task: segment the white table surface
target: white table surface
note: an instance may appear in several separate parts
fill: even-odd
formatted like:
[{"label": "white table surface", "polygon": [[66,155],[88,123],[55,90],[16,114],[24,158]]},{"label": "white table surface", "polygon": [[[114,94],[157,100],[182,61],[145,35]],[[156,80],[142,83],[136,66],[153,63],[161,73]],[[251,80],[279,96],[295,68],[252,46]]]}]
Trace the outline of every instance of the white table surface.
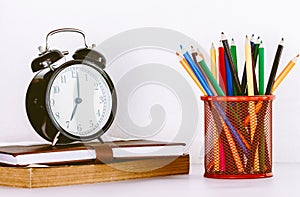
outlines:
[{"label": "white table surface", "polygon": [[294,196],[300,196],[300,164],[276,163],[278,164],[274,164],[274,176],[271,178],[239,180],[227,180],[209,179],[203,177],[203,165],[197,164],[191,166],[191,171],[189,175],[182,175],[163,177],[114,182],[68,186],[49,188],[28,189],[5,187],[0,187],[0,196],[3,197],[23,196],[38,197],[50,197],[65,196],[69,197],[82,196],[88,197],[97,196],[119,196],[123,197],[130,196],[154,197],[167,196],[178,196],[182,197],[201,196],[221,196],[219,197],[228,196],[250,197],[259,196],[283,196],[287,197]]}]

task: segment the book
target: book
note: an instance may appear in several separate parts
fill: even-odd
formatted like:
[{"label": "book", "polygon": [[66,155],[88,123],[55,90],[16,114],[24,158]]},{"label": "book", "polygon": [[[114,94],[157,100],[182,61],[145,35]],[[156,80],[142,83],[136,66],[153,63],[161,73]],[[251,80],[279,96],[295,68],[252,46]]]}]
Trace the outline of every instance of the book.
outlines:
[{"label": "book", "polygon": [[126,161],[115,161],[109,164],[89,164],[67,165],[57,165],[46,167],[22,167],[10,166],[8,167],[0,166],[0,185],[13,187],[34,188],[60,186],[78,184],[82,184],[104,182],[125,180],[152,177],[173,175],[188,174],[190,168],[189,155],[185,154],[177,157],[176,156],[156,157],[140,159],[134,159]]},{"label": "book", "polygon": [[185,143],[170,143],[154,141],[140,140],[129,140],[127,141],[119,141],[109,142],[102,144],[98,142],[78,143],[60,146],[51,146],[50,144],[26,146],[6,146],[0,147],[0,163],[10,165],[19,165],[21,166],[33,164],[52,164],[82,162],[94,161],[108,163],[117,158],[119,159],[140,158],[160,156],[170,156],[183,155]]}]

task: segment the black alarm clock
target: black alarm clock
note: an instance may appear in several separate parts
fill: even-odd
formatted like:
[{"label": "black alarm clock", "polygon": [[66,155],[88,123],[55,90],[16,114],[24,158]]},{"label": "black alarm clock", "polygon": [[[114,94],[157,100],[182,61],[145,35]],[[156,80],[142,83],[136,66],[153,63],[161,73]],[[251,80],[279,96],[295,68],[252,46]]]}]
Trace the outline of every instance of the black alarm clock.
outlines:
[{"label": "black alarm clock", "polygon": [[[32,61],[31,67],[32,71],[37,73],[29,85],[26,96],[26,109],[27,115],[32,126],[37,133],[46,140],[52,142],[52,145],[70,143],[76,141],[87,141],[97,139],[102,141],[101,137],[108,129],[114,120],[117,104],[117,100],[114,86],[112,81],[108,75],[104,70],[106,63],[105,57],[100,53],[93,49],[95,45],[88,47],[86,43],[85,35],[81,30],[72,28],[65,28],[52,31],[46,36],[46,46],[44,50],[39,46],[40,53],[38,57]],[[73,32],[80,33],[83,37],[85,47],[77,50],[72,57],[72,60],[66,61],[67,51],[51,50],[48,43],[48,39],[51,35],[62,32]]]}]

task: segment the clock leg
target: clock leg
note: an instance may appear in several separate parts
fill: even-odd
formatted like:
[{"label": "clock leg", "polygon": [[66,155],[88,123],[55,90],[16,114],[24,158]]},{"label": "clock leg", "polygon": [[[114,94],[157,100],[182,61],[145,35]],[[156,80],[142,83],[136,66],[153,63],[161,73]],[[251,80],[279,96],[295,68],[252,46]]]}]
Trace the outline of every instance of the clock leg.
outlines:
[{"label": "clock leg", "polygon": [[101,137],[100,135],[97,139],[98,139],[101,144],[105,143],[104,142]]},{"label": "clock leg", "polygon": [[59,139],[58,136],[59,138],[60,132],[59,130],[53,139],[52,143],[52,147],[53,145],[54,147]]}]

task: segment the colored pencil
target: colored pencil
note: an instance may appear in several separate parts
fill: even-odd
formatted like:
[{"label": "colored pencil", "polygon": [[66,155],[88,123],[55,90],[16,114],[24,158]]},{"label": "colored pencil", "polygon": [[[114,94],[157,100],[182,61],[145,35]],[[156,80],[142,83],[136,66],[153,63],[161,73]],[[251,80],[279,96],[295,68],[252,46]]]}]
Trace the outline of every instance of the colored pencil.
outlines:
[{"label": "colored pencil", "polygon": [[246,63],[245,61],[243,72],[241,85],[242,91],[245,95],[246,94],[247,80],[246,76],[247,78],[246,71]]},{"label": "colored pencil", "polygon": [[193,61],[191,56],[187,50],[186,52],[185,48],[184,50],[181,44],[180,47],[184,57],[188,63],[195,75],[204,89],[208,96],[213,96],[213,93],[206,82],[204,77],[194,61]]},{"label": "colored pencil", "polygon": [[194,47],[192,45],[191,47],[191,54],[193,59],[201,73],[208,85],[213,94],[213,95],[217,96],[218,95],[214,87],[209,79],[207,75],[203,69],[197,61],[197,58],[198,54]]},{"label": "colored pencil", "polygon": [[222,31],[221,36],[221,38],[223,45],[226,56],[227,55],[229,62],[230,69],[232,77],[232,79],[234,87],[236,87],[237,95],[242,95],[241,85],[240,84],[236,69],[235,68],[234,63],[229,47],[227,39],[224,33]]},{"label": "colored pencil", "polygon": [[255,42],[254,44],[255,35],[253,33],[250,39],[251,51],[252,56],[253,54],[253,50],[254,46]]},{"label": "colored pencil", "polygon": [[254,68],[256,68],[256,65],[259,51],[259,47],[261,43],[261,40],[259,36],[258,36],[257,40],[254,44],[253,51],[253,60]]},{"label": "colored pencil", "polygon": [[[204,61],[205,61],[205,59],[203,53],[199,52],[198,51],[198,55],[201,56]],[[199,50],[198,47],[197,50]]]},{"label": "colored pencil", "polygon": [[[225,96],[225,95],[220,87],[217,82],[212,75],[212,74],[209,69],[204,60],[200,55],[197,56],[197,61],[198,63],[203,69],[205,73],[208,77],[209,79],[212,83],[217,92],[217,95],[220,96]],[[240,136],[243,142],[248,149],[250,148],[250,146],[247,141],[246,141],[241,133],[237,130],[238,135]],[[238,114],[234,113],[233,117],[235,122],[241,124],[241,122],[239,118]],[[234,111],[234,110],[230,104],[228,107],[230,111]],[[196,50],[198,50],[198,54],[201,54],[200,53],[199,49]],[[231,92],[232,94],[232,91]]]},{"label": "colored pencil", "polygon": [[216,50],[214,46],[214,43],[212,43],[210,51],[210,58],[211,62],[210,60],[211,66],[211,71],[215,79],[217,80],[217,74],[216,59]]},{"label": "colored pencil", "polygon": [[[252,65],[252,61],[251,46],[248,37],[246,36],[245,50],[246,62],[247,81],[248,92],[248,96],[254,96],[253,79]],[[255,134],[256,124],[255,105],[253,101],[252,103],[250,100],[249,105],[250,123],[251,137],[251,141],[253,140],[254,132]]]},{"label": "colored pencil", "polygon": [[226,80],[227,94],[228,96],[232,96],[234,95],[233,88],[232,79],[232,75],[230,69],[229,62],[228,58],[226,54],[224,54],[225,56],[225,60],[226,74],[227,82]]},{"label": "colored pencil", "polygon": [[[245,61],[243,73],[242,78],[241,84],[242,92],[247,95],[247,78],[246,65],[246,61]],[[253,54],[254,42],[254,35],[253,33],[250,40],[251,50],[251,55]]]},{"label": "colored pencil", "polygon": [[[220,161],[221,159],[220,167],[225,170],[225,164],[227,169],[227,159],[231,157],[232,157],[232,160],[230,160],[230,165],[228,162],[228,168],[232,168],[232,162],[234,162],[236,168],[239,172],[243,172],[244,170],[238,150],[237,146],[235,142],[236,138],[235,137],[231,131],[233,131],[229,128],[229,124],[226,123],[222,113],[219,113],[223,110],[217,109],[220,107],[218,103],[214,101],[212,106],[211,104],[211,111],[213,115],[214,121],[218,127],[220,133],[219,135],[224,137],[220,137],[220,146],[221,144],[220,151]],[[245,152],[246,155],[248,155],[248,152]],[[225,140],[226,137],[227,143]]]},{"label": "colored pencil", "polygon": [[259,47],[260,43],[260,37],[258,37],[256,44],[255,42],[252,50],[253,51],[252,56],[252,67],[253,77],[253,81],[254,95],[258,95],[259,94],[257,86],[256,74],[255,69],[256,71],[256,65],[258,54]]},{"label": "colored pencil", "polygon": [[253,78],[252,65],[252,61],[251,46],[248,37],[246,36],[245,50],[246,64],[247,81],[248,92],[248,96],[252,96],[254,95],[253,82]]},{"label": "colored pencil", "polygon": [[225,94],[226,96],[227,94],[226,81],[227,81],[226,77],[226,73],[225,58],[223,45],[221,41],[220,42],[218,49],[218,58],[219,62],[218,60],[219,68],[219,84]]},{"label": "colored pencil", "polygon": [[259,95],[264,95],[264,49],[262,41],[261,42],[259,48],[259,67],[258,71],[259,79]]},{"label": "colored pencil", "polygon": [[[253,65],[252,60],[251,45],[247,36],[246,37],[245,50],[246,62],[247,82],[248,92],[248,96],[254,96],[253,77]],[[253,101],[249,101],[249,105],[250,123],[250,130],[251,142],[253,142],[256,129],[257,125],[257,120],[255,110],[255,104]],[[254,167],[254,171],[259,171],[259,164],[258,153],[258,149],[255,150]]]},{"label": "colored pencil", "polygon": [[225,160],[225,156],[224,147],[222,142],[220,139],[219,143],[220,151],[220,171],[223,172],[226,170]]},{"label": "colored pencil", "polygon": [[236,166],[239,172],[244,172],[244,168],[242,163],[241,160],[240,156],[239,156],[237,148],[231,134],[230,133],[230,132],[227,126],[221,117],[220,116],[221,123],[222,121],[223,128],[225,132],[226,137],[229,144],[229,146],[231,150],[231,152],[233,156]]},{"label": "colored pencil", "polygon": [[274,60],[271,71],[268,82],[266,90],[265,95],[267,95],[271,94],[272,87],[275,79],[276,74],[280,60],[283,48],[284,39],[282,38],[278,46]]},{"label": "colored pencil", "polygon": [[295,65],[297,62],[299,58],[299,54],[291,60],[290,61],[287,65],[279,75],[274,82],[272,90],[272,94],[274,92],[285,78],[287,75]]},{"label": "colored pencil", "polygon": [[[237,73],[238,75],[238,71],[237,56],[237,51],[235,42],[233,38],[232,37],[230,48],[231,52],[234,62]],[[235,86],[234,89],[234,95],[237,95],[237,92]]]},{"label": "colored pencil", "polygon": [[[184,57],[193,71],[195,75],[204,89],[208,96],[213,96],[213,94],[209,87],[208,86],[204,78],[201,73],[196,64],[192,59],[191,54],[190,56],[189,52],[184,49],[183,48],[181,44],[180,47]],[[228,127],[232,135],[237,142],[240,146],[245,154],[248,155],[248,150],[241,138],[239,134],[233,126],[230,121],[221,107],[217,102],[213,102],[213,104],[219,113],[220,116],[224,121]]]},{"label": "colored pencil", "polygon": [[216,123],[213,123],[213,127],[214,143],[214,170],[216,171],[220,171],[220,146],[219,141],[220,143],[219,134],[219,133],[215,124]]},{"label": "colored pencil", "polygon": [[230,49],[233,59],[234,63],[237,73],[238,73],[238,69],[237,58],[237,51],[235,42],[233,38],[232,38],[231,42]]},{"label": "colored pencil", "polygon": [[219,113],[221,119],[224,120],[224,121],[228,127],[232,135],[241,148],[245,155],[248,156],[248,151],[247,147],[243,141],[241,136],[240,135],[240,134],[234,127],[231,123],[226,114],[218,103],[213,101],[213,105],[217,110]]},{"label": "colored pencil", "polygon": [[196,55],[196,60],[195,60],[200,66],[203,70],[205,74],[208,78],[208,79],[211,83],[216,91],[218,96],[225,96],[224,92],[222,90],[218,84],[218,83],[214,77],[212,73],[209,69],[202,57],[198,55]]},{"label": "colored pencil", "polygon": [[204,95],[206,96],[207,94],[197,78],[194,73],[191,69],[187,61],[177,52],[176,53],[176,54],[178,57],[180,63],[186,71],[190,76],[195,83],[199,88],[203,94]]}]

